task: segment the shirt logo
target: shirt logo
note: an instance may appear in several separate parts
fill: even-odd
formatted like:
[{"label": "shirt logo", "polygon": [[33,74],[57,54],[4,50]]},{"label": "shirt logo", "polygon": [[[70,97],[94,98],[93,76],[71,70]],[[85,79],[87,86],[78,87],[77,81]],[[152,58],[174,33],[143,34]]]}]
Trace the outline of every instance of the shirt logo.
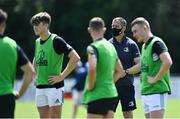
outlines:
[{"label": "shirt logo", "polygon": [[130,48],[126,47],[122,50],[124,50],[124,52],[129,52],[129,49]]},{"label": "shirt logo", "polygon": [[45,58],[45,52],[42,50],[38,52],[38,57],[36,61],[36,65],[39,66],[47,66],[48,64],[48,62]]},{"label": "shirt logo", "polygon": [[56,99],[55,103],[60,103],[59,99]]}]

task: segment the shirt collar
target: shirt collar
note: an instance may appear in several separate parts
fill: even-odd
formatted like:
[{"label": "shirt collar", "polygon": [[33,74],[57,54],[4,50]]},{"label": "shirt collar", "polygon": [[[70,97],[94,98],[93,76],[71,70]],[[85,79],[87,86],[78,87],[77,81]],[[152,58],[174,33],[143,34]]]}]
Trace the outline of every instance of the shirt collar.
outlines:
[{"label": "shirt collar", "polygon": [[154,37],[155,36],[150,37],[149,40],[144,44],[148,45],[149,45],[149,44],[152,40]]},{"label": "shirt collar", "polygon": [[149,39],[145,44],[145,48],[149,45],[152,40],[153,40],[154,36],[150,37]]},{"label": "shirt collar", "polygon": [[126,36],[124,35],[121,42],[118,42],[114,36],[113,38],[114,42],[121,44],[121,43],[125,42],[126,38]]}]

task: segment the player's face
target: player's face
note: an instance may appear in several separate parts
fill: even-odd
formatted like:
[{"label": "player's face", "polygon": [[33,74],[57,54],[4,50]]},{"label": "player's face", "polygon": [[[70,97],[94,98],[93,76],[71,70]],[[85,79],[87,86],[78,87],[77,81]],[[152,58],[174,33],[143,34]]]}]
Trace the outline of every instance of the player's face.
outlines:
[{"label": "player's face", "polygon": [[118,19],[113,19],[111,26],[112,26],[112,35],[115,37],[119,37],[117,36],[122,35],[123,36],[124,35],[125,27],[124,28],[120,20]]},{"label": "player's face", "polygon": [[41,23],[33,25],[33,28],[36,35],[38,35],[42,34],[45,28],[45,26],[41,21]]},{"label": "player's face", "polygon": [[143,26],[141,25],[135,24],[131,29],[133,34],[133,38],[134,36],[136,38],[138,42],[143,42],[144,36]]},{"label": "player's face", "polygon": [[122,27],[120,21],[116,20],[115,18],[112,22],[112,28],[121,29],[122,29]]}]

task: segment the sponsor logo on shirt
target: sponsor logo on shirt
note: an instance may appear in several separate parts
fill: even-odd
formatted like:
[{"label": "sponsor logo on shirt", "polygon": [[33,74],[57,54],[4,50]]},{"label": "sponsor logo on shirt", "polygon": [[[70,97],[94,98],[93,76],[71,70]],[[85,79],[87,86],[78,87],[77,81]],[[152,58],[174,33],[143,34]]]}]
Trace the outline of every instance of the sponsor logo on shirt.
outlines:
[{"label": "sponsor logo on shirt", "polygon": [[38,57],[36,61],[36,65],[39,66],[47,66],[48,64],[48,62],[45,58],[45,52],[42,50],[38,52]]}]

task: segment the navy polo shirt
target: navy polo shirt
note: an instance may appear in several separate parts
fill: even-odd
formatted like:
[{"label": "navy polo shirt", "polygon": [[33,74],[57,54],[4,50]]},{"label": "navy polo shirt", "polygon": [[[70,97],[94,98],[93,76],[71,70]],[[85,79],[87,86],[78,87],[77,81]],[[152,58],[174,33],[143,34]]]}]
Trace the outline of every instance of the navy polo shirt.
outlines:
[{"label": "navy polo shirt", "polygon": [[84,89],[86,77],[87,75],[87,69],[88,71],[87,67],[83,66],[78,68],[77,68],[75,72],[75,76],[74,76],[76,81],[74,87],[73,85],[73,89],[75,89],[79,91],[82,91]]},{"label": "navy polo shirt", "polygon": [[[122,41],[120,42],[117,41],[114,37],[109,40],[114,46],[117,52],[119,59],[120,59],[124,69],[126,70],[127,69],[131,67],[135,64],[134,62],[134,58],[139,57],[140,57],[140,54],[139,49],[136,43],[131,39],[125,36],[124,36]],[[126,76],[116,82],[116,85],[133,85],[134,81],[134,76],[132,75],[126,75]]]}]

